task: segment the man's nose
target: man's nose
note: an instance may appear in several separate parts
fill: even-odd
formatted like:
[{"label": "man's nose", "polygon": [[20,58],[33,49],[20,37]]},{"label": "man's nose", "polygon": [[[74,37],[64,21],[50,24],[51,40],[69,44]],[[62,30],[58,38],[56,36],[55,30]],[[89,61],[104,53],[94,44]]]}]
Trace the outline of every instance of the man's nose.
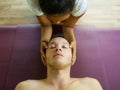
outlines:
[{"label": "man's nose", "polygon": [[62,49],[60,48],[56,48],[56,51],[62,51]]}]

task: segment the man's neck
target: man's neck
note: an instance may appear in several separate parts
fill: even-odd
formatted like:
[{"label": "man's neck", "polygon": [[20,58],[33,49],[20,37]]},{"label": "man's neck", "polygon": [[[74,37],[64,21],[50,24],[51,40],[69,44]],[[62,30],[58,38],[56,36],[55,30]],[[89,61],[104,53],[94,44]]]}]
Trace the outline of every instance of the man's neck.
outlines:
[{"label": "man's neck", "polygon": [[62,87],[68,84],[69,82],[70,84],[70,67],[60,70],[57,70],[49,68],[47,71],[47,79],[46,79],[48,83],[52,85],[53,86],[58,87]]}]

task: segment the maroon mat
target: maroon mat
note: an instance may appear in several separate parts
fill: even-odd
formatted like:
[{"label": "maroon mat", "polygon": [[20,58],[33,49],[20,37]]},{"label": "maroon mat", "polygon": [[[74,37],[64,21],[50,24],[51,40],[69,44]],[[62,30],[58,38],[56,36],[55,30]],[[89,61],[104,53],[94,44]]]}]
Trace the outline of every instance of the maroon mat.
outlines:
[{"label": "maroon mat", "polygon": [[[74,66],[72,67],[71,76],[76,77],[93,77],[99,80],[104,89],[105,90],[120,90],[120,73],[119,71],[120,67],[119,62],[120,64],[120,29],[114,29],[107,30],[102,28],[100,29],[93,27],[87,26],[89,27],[84,27],[76,26],[75,29],[75,34],[77,41],[77,60]],[[40,38],[40,26],[38,25],[18,25],[14,26],[0,26],[0,90],[13,90],[18,82],[28,79],[38,79],[45,78],[46,76],[46,69],[43,65],[40,59],[40,54],[39,50],[40,44],[39,42]],[[62,28],[54,27],[55,31],[55,33]]]}]

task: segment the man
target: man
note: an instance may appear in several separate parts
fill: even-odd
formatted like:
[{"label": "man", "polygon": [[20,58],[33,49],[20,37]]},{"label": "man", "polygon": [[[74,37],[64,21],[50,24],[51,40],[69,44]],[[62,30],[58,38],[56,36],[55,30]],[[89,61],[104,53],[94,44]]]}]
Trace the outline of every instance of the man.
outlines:
[{"label": "man", "polygon": [[92,78],[84,77],[86,78],[71,78],[70,75],[70,71],[71,67],[75,62],[74,58],[73,60],[72,57],[72,51],[71,47],[69,43],[65,38],[61,37],[53,37],[55,38],[51,39],[46,50],[45,59],[45,61],[43,61],[44,65],[46,65],[47,69],[47,77],[46,79],[38,80],[27,80],[22,82],[18,84],[15,90],[103,90],[101,86],[97,80]]}]

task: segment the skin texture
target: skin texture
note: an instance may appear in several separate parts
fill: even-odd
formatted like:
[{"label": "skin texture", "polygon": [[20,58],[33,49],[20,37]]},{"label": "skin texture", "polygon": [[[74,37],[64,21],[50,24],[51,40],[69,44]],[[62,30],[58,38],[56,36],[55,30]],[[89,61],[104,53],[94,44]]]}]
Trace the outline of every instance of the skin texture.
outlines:
[{"label": "skin texture", "polygon": [[46,51],[45,58],[46,58],[44,64],[46,65],[47,69],[47,77],[46,79],[38,80],[28,80],[21,82],[16,86],[15,90],[103,90],[101,86],[97,80],[92,78],[84,77],[86,78],[71,78],[70,75],[70,71],[71,67],[74,63],[75,61],[72,60],[72,50],[70,46],[70,45],[66,39],[59,37],[52,39],[49,43]]}]

